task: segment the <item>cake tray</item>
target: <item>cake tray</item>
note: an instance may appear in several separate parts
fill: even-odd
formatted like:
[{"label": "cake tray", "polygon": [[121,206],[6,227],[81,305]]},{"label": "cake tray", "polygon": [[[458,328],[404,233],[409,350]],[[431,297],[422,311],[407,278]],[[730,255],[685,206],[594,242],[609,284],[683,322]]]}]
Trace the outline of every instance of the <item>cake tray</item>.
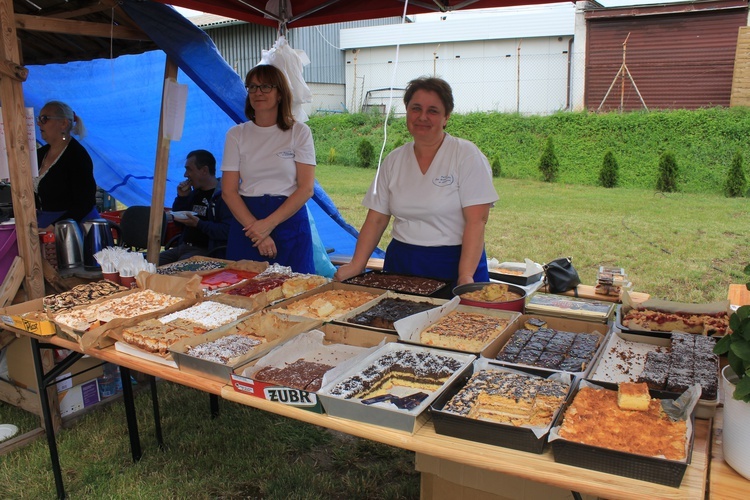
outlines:
[{"label": "cake tray", "polygon": [[516,372],[545,378],[550,376],[549,372],[524,368],[515,370],[495,365],[488,364],[486,360],[479,360],[473,363],[473,369],[466,372],[454,381],[435,401],[429,409],[436,433],[527,452],[538,454],[543,453],[550,427],[557,417],[556,413],[543,435],[538,437],[531,428],[511,425],[466,417],[442,410],[445,406],[466,384],[472,375],[477,371],[484,369],[502,371]]},{"label": "cake tray", "polygon": [[[177,364],[179,370],[221,382],[230,382],[231,374],[239,367],[263,355],[274,347],[297,334],[320,326],[320,321],[309,319],[302,321],[288,321],[266,313],[257,313],[242,319],[195,337],[183,339],[170,346],[169,350]],[[242,332],[247,330],[252,331],[257,336],[263,336],[268,340],[258,345],[249,352],[225,364],[200,358],[187,354],[188,347],[215,340],[225,336]]]},{"label": "cake tray", "polygon": [[[663,458],[644,456],[585,444],[558,438],[550,441],[555,461],[561,463],[673,487],[679,487],[692,457],[695,433],[691,430],[694,428],[695,409],[691,414],[688,430],[688,443],[686,459],[682,461],[670,460]],[[553,430],[561,426],[566,412],[580,386],[580,379],[573,392],[559,413],[554,425]],[[617,386],[613,384],[595,382],[601,387],[612,390],[617,390]]]},{"label": "cake tray", "polygon": [[[543,269],[537,264],[528,264],[524,262],[503,262],[497,267],[489,270],[489,277],[500,281],[517,285],[526,286],[541,280],[543,273]],[[503,272],[503,269],[521,271],[523,274],[511,274]]]},{"label": "cake tray", "polygon": [[[358,364],[328,383],[318,391],[318,396],[321,400],[326,413],[335,417],[339,417],[402,431],[412,434],[422,427],[428,418],[427,409],[445,388],[471,368],[471,364],[476,358],[472,355],[434,349],[398,343],[389,343],[384,345],[363,360]],[[426,352],[455,359],[462,364],[437,390],[429,392],[427,397],[413,409],[399,409],[394,404],[388,403],[362,404],[363,399],[355,398],[345,399],[341,397],[332,395],[330,391],[337,383],[363,371],[383,355],[398,350],[421,352]],[[419,392],[418,388],[411,392]]]},{"label": "cake tray", "polygon": [[[448,299],[452,298],[452,289],[449,281],[436,278],[424,277],[395,273],[391,273],[383,271],[368,271],[359,275],[349,278],[343,282],[347,283],[374,288],[390,290],[395,292],[413,295]],[[435,285],[429,293],[420,293],[415,291],[411,291],[397,287],[389,287],[372,285],[365,282],[359,284],[357,280],[366,279],[371,276],[376,277],[403,277],[411,279],[415,278],[435,281],[440,283]]]},{"label": "cake tray", "polygon": [[614,303],[582,298],[540,292],[536,292],[530,296],[525,307],[526,314],[538,314],[578,320],[602,323],[609,323],[613,315],[615,307]]},{"label": "cake tray", "polygon": [[517,321],[508,328],[500,337],[498,342],[493,344],[482,352],[480,357],[488,359],[490,363],[517,368],[538,370],[542,372],[562,372],[563,370],[514,363],[495,359],[516,331],[523,328],[526,321],[531,318],[539,318],[547,322],[547,327],[556,330],[577,333],[596,333],[602,335],[599,344],[591,360],[582,372],[571,372],[578,377],[584,377],[588,375],[592,367],[601,355],[610,335],[611,327],[603,324],[557,317],[550,317],[537,314],[526,314],[519,317]]},{"label": "cake tray", "polygon": [[[610,336],[599,357],[593,365],[588,375],[589,379],[597,383],[604,382],[608,383],[635,382],[642,370],[646,354],[659,348],[669,348],[670,340],[661,336],[645,335],[643,331],[638,334],[626,333],[615,329]],[[695,412],[695,418],[702,419],[714,418],[719,401],[719,390],[715,399],[700,399],[697,404]],[[651,389],[651,394],[661,399],[674,399],[680,394],[664,390],[657,390]],[[620,352],[627,346],[628,352]]]}]

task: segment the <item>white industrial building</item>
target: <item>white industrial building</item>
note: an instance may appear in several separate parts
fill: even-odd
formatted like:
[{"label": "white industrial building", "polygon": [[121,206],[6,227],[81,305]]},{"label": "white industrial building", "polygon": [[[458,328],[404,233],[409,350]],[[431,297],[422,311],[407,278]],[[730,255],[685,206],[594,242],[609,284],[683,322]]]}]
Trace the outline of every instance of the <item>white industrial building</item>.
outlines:
[{"label": "white industrial building", "polygon": [[571,2],[553,4],[412,16],[407,23],[344,29],[340,33],[340,48],[345,50],[346,78],[346,103],[349,111],[374,109],[385,110],[392,103],[392,113],[403,114],[402,89],[410,79],[424,75],[434,75],[446,79],[453,87],[457,112],[487,111],[516,112],[524,114],[548,114],[560,110],[583,109],[583,89],[584,52],[576,50],[574,39],[576,24],[576,5]]}]

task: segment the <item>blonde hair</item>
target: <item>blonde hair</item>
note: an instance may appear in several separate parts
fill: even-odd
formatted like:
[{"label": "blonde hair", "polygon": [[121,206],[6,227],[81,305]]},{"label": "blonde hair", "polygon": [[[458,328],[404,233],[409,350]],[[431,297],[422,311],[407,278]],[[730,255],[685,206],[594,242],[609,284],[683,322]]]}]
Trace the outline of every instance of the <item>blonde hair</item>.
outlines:
[{"label": "blonde hair", "polygon": [[76,135],[81,138],[85,137],[86,133],[86,129],[84,124],[80,117],[78,117],[69,105],[61,101],[51,101],[44,105],[44,107],[54,107],[58,109],[59,114],[68,120],[70,125],[68,129],[69,133]]}]

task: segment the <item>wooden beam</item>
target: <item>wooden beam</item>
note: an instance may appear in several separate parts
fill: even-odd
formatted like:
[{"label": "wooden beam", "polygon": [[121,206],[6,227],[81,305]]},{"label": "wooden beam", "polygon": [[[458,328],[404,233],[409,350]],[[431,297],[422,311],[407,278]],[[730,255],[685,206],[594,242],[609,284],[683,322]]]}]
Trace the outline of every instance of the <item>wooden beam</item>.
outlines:
[{"label": "wooden beam", "polygon": [[0,287],[0,307],[5,307],[11,304],[19,289],[24,279],[24,273],[23,262],[20,257],[16,256],[13,261]]},{"label": "wooden beam", "polygon": [[0,64],[0,76],[4,76],[15,79],[22,82],[26,81],[28,74],[28,69],[23,67],[19,64],[9,61],[2,61]]},{"label": "wooden beam", "polygon": [[165,187],[171,141],[164,137],[164,112],[166,93],[166,87],[169,81],[177,81],[178,66],[175,61],[168,57],[165,64],[164,83],[157,143],[157,153],[154,174],[149,230],[149,241],[147,251],[147,260],[151,263],[157,264],[159,253],[161,249],[161,234],[163,218],[163,211],[165,196]]},{"label": "wooden beam", "polygon": [[110,24],[71,20],[21,14],[15,14],[15,27],[20,30],[58,33],[71,35],[84,36],[142,41],[150,41],[150,38],[142,31],[137,29],[120,26],[114,26]]},{"label": "wooden beam", "polygon": [[[0,78],[0,99],[5,132],[11,190],[16,226],[19,255],[23,261],[25,270],[24,288],[29,299],[44,297],[44,284],[41,261],[41,253],[35,209],[30,160],[30,154],[27,137],[24,101],[21,81],[10,78]],[[13,64],[20,65],[20,53],[15,25],[12,0],[0,0],[0,60]]]}]

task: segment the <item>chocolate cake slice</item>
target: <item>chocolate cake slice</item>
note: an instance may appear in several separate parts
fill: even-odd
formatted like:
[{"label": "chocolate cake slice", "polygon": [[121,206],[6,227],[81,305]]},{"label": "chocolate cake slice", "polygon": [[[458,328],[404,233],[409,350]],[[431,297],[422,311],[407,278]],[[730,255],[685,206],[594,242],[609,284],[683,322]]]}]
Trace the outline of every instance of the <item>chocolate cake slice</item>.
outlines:
[{"label": "chocolate cake slice", "polygon": [[427,302],[421,302],[411,301],[399,298],[385,298],[369,309],[347,320],[350,323],[392,330],[395,330],[394,325],[395,321],[433,308],[438,306]]}]

